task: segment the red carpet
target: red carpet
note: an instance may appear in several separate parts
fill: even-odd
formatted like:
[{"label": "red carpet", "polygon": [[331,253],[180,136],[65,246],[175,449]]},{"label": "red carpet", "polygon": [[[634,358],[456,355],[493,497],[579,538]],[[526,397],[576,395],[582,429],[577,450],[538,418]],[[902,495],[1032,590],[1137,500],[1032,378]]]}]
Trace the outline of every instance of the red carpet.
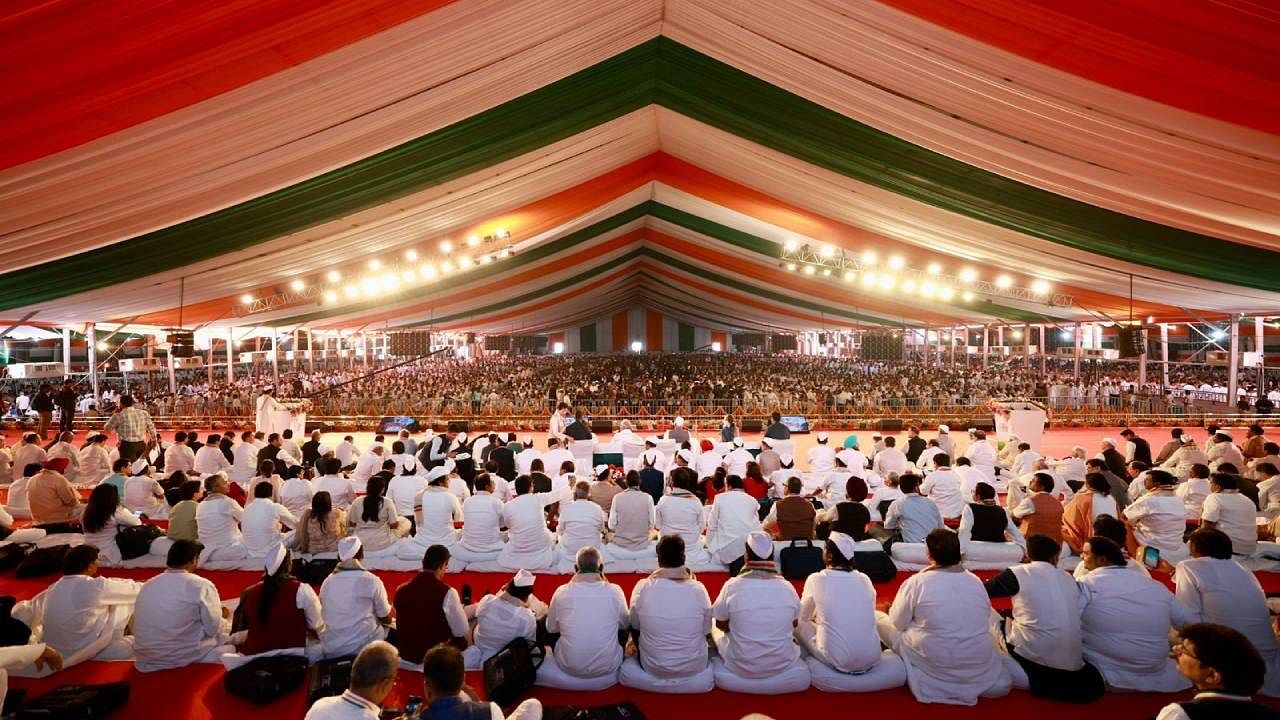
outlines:
[{"label": "red carpet", "polygon": [[[908,717],[955,718],[1042,712],[1053,718],[1069,711],[1069,706],[1037,699],[1017,690],[1006,698],[984,701],[976,708],[919,705],[906,689],[855,695],[826,694],[816,690],[785,696],[751,696],[719,691],[700,696],[667,696],[640,692],[618,686],[604,692],[580,693],[538,689],[533,694],[549,704],[593,705],[629,700],[636,702],[651,720],[692,717],[710,720],[735,720],[750,712],[761,712],[778,719],[845,713],[855,703],[860,713],[909,713]],[[303,717],[305,708],[302,691],[262,709],[229,695],[223,690],[221,666],[201,665],[153,674],[138,674],[130,663],[92,662],[41,680],[11,679],[11,685],[38,694],[63,684],[128,680],[134,689],[126,711],[129,717],[168,717],[195,720],[235,717],[244,720]],[[1087,707],[1091,720],[1150,718],[1165,704],[1183,696],[1114,693]],[[258,578],[255,572],[208,572],[224,599],[238,597],[240,590]],[[447,577],[454,587],[470,584],[476,597],[500,587],[507,576],[464,572]],[[19,580],[6,573],[0,584],[0,592],[27,599],[42,590],[53,579]],[[422,695],[420,674],[403,671],[392,704],[399,706],[408,695]],[[567,575],[539,575],[536,590],[540,598],[549,599],[554,589],[570,579]],[[727,573],[707,573],[699,576],[714,599],[727,577]],[[412,573],[378,572],[392,594]],[[160,571],[150,570],[106,570],[103,574],[144,580]],[[894,582],[877,586],[880,600],[890,600],[907,574],[902,572]],[[1265,573],[1258,575],[1266,591],[1280,591],[1280,574]],[[619,575],[609,577],[629,594],[640,575]],[[468,676],[474,688],[483,686],[479,672]],[[1167,583],[1169,576],[1155,575]]]}]

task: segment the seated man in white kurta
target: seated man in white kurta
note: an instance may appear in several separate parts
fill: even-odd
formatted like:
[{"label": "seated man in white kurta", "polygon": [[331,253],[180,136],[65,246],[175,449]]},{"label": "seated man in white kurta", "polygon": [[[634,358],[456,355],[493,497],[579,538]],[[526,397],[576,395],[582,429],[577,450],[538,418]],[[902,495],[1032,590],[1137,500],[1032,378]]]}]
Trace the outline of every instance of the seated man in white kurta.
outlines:
[{"label": "seated man in white kurta", "polygon": [[510,570],[526,569],[533,570],[554,568],[559,558],[555,552],[554,535],[548,530],[545,508],[568,497],[562,493],[533,493],[532,480],[528,475],[522,475],[515,480],[516,497],[503,507],[503,521],[508,529],[508,540],[497,557],[499,565]]},{"label": "seated man in white kurta", "polygon": [[814,687],[827,692],[868,692],[903,686],[906,681],[906,667],[892,650],[882,650],[877,631],[877,621],[888,621],[887,616],[875,610],[876,592],[869,578],[854,568],[854,555],[857,545],[853,537],[833,530],[826,543],[823,556],[826,569],[810,575],[806,580],[802,594],[796,637],[807,653],[806,661]]},{"label": "seated man in white kurta", "polygon": [[196,513],[196,520],[200,543],[203,547],[200,558],[201,563],[216,561],[232,561],[247,558],[248,550],[239,526],[245,510],[226,494],[229,490],[228,479],[222,474],[216,474],[205,478],[204,483],[206,496],[199,503]]},{"label": "seated man in white kurta", "polygon": [[410,542],[399,543],[396,557],[408,560],[419,558],[431,545],[442,545],[452,553],[457,540],[458,532],[455,528],[455,522],[464,520],[462,505],[448,487],[448,472],[442,466],[432,469],[429,484],[411,499],[411,512],[414,519],[416,531]]},{"label": "seated man in white kurta", "polygon": [[200,554],[200,544],[179,539],[173,543],[167,555],[165,572],[146,581],[136,599],[133,623],[135,666],[142,673],[183,667],[195,663],[218,663],[222,654],[236,652],[229,640],[229,611],[221,605],[217,589],[211,581],[195,574]]},{"label": "seated man in white kurta", "polygon": [[745,540],[752,533],[761,529],[758,501],[744,491],[744,482],[740,476],[732,475],[726,479],[726,491],[715,494],[707,520],[707,548],[715,560],[727,565],[743,558]]},{"label": "seated man in white kurta", "polygon": [[536,681],[538,685],[563,689],[588,691],[608,688],[617,682],[617,672],[623,661],[623,648],[619,640],[619,631],[628,627],[629,615],[625,597],[620,587],[607,581],[603,574],[602,557],[595,547],[581,549],[576,557],[574,578],[555,591],[550,602],[546,620],[547,632],[561,634],[553,650],[549,649],[545,661],[538,669]]},{"label": "seated man in white kurta", "polygon": [[1026,542],[1017,525],[1013,522],[1006,509],[997,504],[995,487],[985,482],[980,482],[975,489],[971,501],[963,507],[958,535],[966,562],[991,563],[1006,566],[1020,562],[1025,551]]},{"label": "seated man in white kurta", "polygon": [[908,578],[900,588],[888,612],[889,623],[880,623],[878,629],[885,644],[891,646],[906,664],[908,684],[918,702],[975,705],[979,697],[1003,697],[1011,689],[1011,678],[993,642],[991,607],[981,580],[962,567],[959,538],[949,530],[937,529],[929,533],[925,539],[929,568]]},{"label": "seated man in white kurta", "polygon": [[650,539],[655,519],[655,506],[652,496],[640,489],[640,477],[638,472],[630,471],[627,476],[627,489],[613,497],[608,518],[608,528],[613,532],[611,540],[604,550],[609,561],[648,559],[653,557],[653,547]]},{"label": "seated man in white kurta", "polygon": [[87,544],[71,547],[63,562],[63,577],[33,598],[19,603],[13,609],[12,616],[31,627],[33,638],[54,648],[62,655],[65,668],[87,660],[133,660],[133,637],[125,635],[142,583],[122,578],[105,578],[98,575],[98,548]]},{"label": "seated man in white kurta", "polygon": [[655,507],[655,523],[659,536],[677,535],[682,538],[684,545],[684,565],[693,568],[702,568],[713,564],[713,559],[704,546],[701,535],[705,527],[705,508],[695,494],[698,480],[693,470],[688,468],[678,468],[671,473],[672,491],[660,499]]},{"label": "seated man in white kurta", "polygon": [[636,584],[631,597],[630,626],[637,645],[637,656],[626,658],[619,673],[619,682],[627,687],[659,693],[704,693],[714,688],[714,675],[708,660],[707,636],[712,622],[711,603],[706,589],[685,565],[685,544],[679,535],[664,535],[656,544],[659,569]]},{"label": "seated man in white kurta", "polygon": [[590,484],[585,481],[578,481],[572,488],[573,500],[567,503],[560,503],[556,534],[561,567],[567,570],[573,566],[579,550],[588,547],[598,548],[602,545],[607,518],[603,510],[598,504],[589,500]]},{"label": "seated man in white kurta", "polygon": [[485,660],[499,652],[514,639],[523,637],[531,643],[535,641],[538,619],[546,616],[547,606],[534,595],[535,576],[525,570],[519,570],[500,592],[484,596],[478,603],[468,609],[474,620],[473,644],[464,651],[464,659],[468,670],[480,670]]},{"label": "seated man in white kurta", "polygon": [[474,493],[462,505],[463,526],[456,543],[451,549],[454,558],[462,562],[480,562],[496,560],[504,545],[501,529],[503,522],[503,503],[493,492],[493,475],[481,472],[473,479]]},{"label": "seated man in white kurta", "polygon": [[755,694],[773,694],[802,691],[810,685],[810,674],[792,635],[800,613],[800,600],[793,586],[777,573],[773,557],[773,540],[768,534],[757,530],[745,539],[743,572],[726,582],[713,606],[714,625],[712,635],[719,657],[712,662],[717,688]]},{"label": "seated man in white kurta", "polygon": [[323,583],[319,594],[326,631],[321,638],[324,657],[333,658],[355,654],[368,643],[386,638],[393,621],[389,619],[392,607],[382,580],[364,567],[362,561],[364,556],[362,543],[357,536],[347,536],[338,541],[339,565]]},{"label": "seated man in white kurta", "polygon": [[1081,559],[1089,571],[1080,581],[1080,604],[1083,652],[1085,660],[1097,668],[1110,689],[1155,692],[1177,692],[1189,688],[1191,683],[1178,672],[1176,663],[1169,657],[1169,632],[1171,627],[1180,627],[1192,619],[1191,613],[1161,583],[1126,569],[1127,561],[1120,547],[1114,541],[1095,535],[1085,542]]}]

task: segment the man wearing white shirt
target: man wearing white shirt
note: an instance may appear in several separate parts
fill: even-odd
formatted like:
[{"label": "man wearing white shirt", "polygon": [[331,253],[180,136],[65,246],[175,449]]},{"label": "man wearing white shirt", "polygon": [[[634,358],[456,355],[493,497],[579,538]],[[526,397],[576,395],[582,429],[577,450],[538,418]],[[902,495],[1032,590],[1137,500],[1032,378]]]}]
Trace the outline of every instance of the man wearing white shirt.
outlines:
[{"label": "man wearing white shirt", "polygon": [[726,491],[716,494],[707,521],[707,549],[719,563],[729,564],[743,557],[743,545],[748,535],[761,529],[759,514],[759,502],[745,492],[741,476],[730,476],[726,483]]},{"label": "man wearing white shirt", "polygon": [[921,469],[931,469],[935,467],[935,457],[946,454],[937,443],[937,441],[930,439],[926,447],[921,453],[916,462],[917,467]]},{"label": "man wearing white shirt", "polygon": [[503,504],[492,492],[492,482],[495,475],[480,473],[474,480],[475,492],[462,505],[463,526],[457,542],[452,551],[453,556],[464,562],[479,562],[496,560],[504,545],[501,533],[503,509]]},{"label": "man wearing white shirt", "polygon": [[1125,568],[1127,563],[1120,546],[1105,538],[1094,536],[1084,543],[1081,559],[1088,571],[1080,581],[1080,605],[1083,657],[1101,673],[1109,688],[1150,692],[1176,692],[1186,689],[1191,684],[1178,674],[1176,665],[1169,657],[1169,630],[1192,621],[1191,613],[1160,583]]},{"label": "man wearing white shirt", "polygon": [[241,436],[241,442],[233,447],[232,466],[228,476],[231,481],[242,484],[247,482],[256,474],[258,467],[257,456],[258,448],[254,442],[254,433],[246,431]]},{"label": "man wearing white shirt", "polygon": [[[11,473],[12,481],[16,483],[24,477],[23,472],[28,465],[35,464],[43,465],[47,458],[47,453],[39,444],[39,436],[34,433],[28,433],[12,450],[12,464]],[[16,504],[9,500],[10,505]]]},{"label": "man wearing white shirt", "polygon": [[984,584],[990,598],[1012,597],[1013,615],[1004,625],[1004,637],[1010,653],[1005,662],[1015,688],[1031,690],[1034,695],[1085,703],[1101,696],[1105,689],[1103,681],[1096,669],[1086,664],[1083,658],[1078,586],[1072,578],[1057,567],[1061,544],[1043,535],[1034,535],[1027,539],[1028,563],[1012,566]]},{"label": "man wearing white shirt", "polygon": [[834,463],[836,455],[835,450],[828,445],[828,433],[820,432],[816,435],[817,445],[809,450],[807,457],[810,472],[829,472],[834,469]]},{"label": "man wearing white shirt", "polygon": [[361,453],[354,443],[352,436],[348,435],[336,446],[334,452],[335,458],[339,460],[340,464],[340,469],[353,469]]},{"label": "man wearing white shirt", "polygon": [[73,484],[83,483],[80,467],[80,454],[72,443],[74,439],[74,433],[68,431],[60,434],[56,442],[51,445],[47,452],[48,459],[66,458],[69,466],[61,473]]},{"label": "man wearing white shirt", "polygon": [[300,518],[303,512],[307,511],[311,506],[312,498],[315,491],[311,482],[298,474],[285,480],[281,485],[278,492],[279,496],[279,502],[295,516]]},{"label": "man wearing white shirt", "polygon": [[1157,469],[1149,472],[1147,481],[1148,493],[1130,504],[1123,510],[1122,514],[1131,527],[1138,545],[1156,547],[1163,558],[1174,564],[1188,556],[1182,539],[1185,529],[1185,508],[1181,500],[1174,493],[1175,478],[1167,472]]},{"label": "man wearing white shirt", "polygon": [[564,441],[567,437],[565,430],[567,423],[567,419],[570,414],[571,410],[568,404],[564,402],[559,402],[555,411],[550,415],[548,433],[549,440],[553,438],[559,441]]},{"label": "man wearing white shirt", "polygon": [[549,604],[546,622],[548,632],[560,634],[560,638],[537,671],[537,685],[572,690],[601,690],[616,684],[618,670],[623,660],[623,648],[618,639],[618,631],[627,628],[630,617],[622,588],[605,580],[600,552],[594,547],[585,547],[576,556],[574,577],[555,591]]},{"label": "man wearing white shirt", "polygon": [[518,475],[528,475],[532,470],[532,464],[537,460],[541,459],[542,455],[533,448],[533,444],[532,437],[526,436],[522,441],[523,448],[516,454],[515,459],[516,469]]},{"label": "man wearing white shirt", "polygon": [[[387,485],[386,498],[392,502],[398,515],[413,520],[415,500],[420,493],[425,490],[430,482],[443,477],[447,474],[442,467],[435,468],[424,477],[411,473],[406,475],[398,464],[396,472]],[[403,456],[393,456],[393,460]],[[410,461],[416,462],[410,457]]]},{"label": "man wearing white shirt", "polygon": [[288,464],[299,465],[302,463],[302,453],[301,446],[294,438],[292,429],[286,427],[281,434],[282,441],[281,448],[281,453],[286,455],[293,460]]},{"label": "man wearing white shirt", "polygon": [[1010,467],[1012,473],[1016,478],[1037,471],[1036,464],[1043,456],[1031,449],[1030,444],[1024,442],[1018,445],[1018,452],[1013,461]]},{"label": "man wearing white shirt", "polygon": [[314,481],[314,492],[329,492],[333,508],[347,510],[356,497],[355,489],[350,479],[340,475],[340,461],[336,458],[322,458],[318,465],[323,474]]},{"label": "man wearing white shirt", "polygon": [[1195,622],[1205,622],[1228,626],[1244,635],[1260,653],[1266,668],[1265,682],[1261,694],[1273,697],[1280,696],[1280,657],[1265,594],[1256,576],[1233,559],[1232,539],[1217,529],[1199,529],[1188,538],[1191,558],[1177,564],[1173,577],[1176,598],[1188,608]]},{"label": "man wearing white shirt", "polygon": [[441,545],[452,553],[459,534],[453,525],[463,519],[462,505],[446,486],[448,476],[444,466],[431,469],[430,484],[418,491],[411,504],[411,516],[415,521],[416,532],[411,543],[402,543],[397,554],[403,559],[421,558],[424,551],[434,545]]},{"label": "man wearing white shirt", "polygon": [[1221,530],[1231,539],[1234,555],[1245,559],[1250,556],[1257,550],[1257,528],[1256,523],[1257,509],[1252,500],[1239,493],[1237,476],[1216,472],[1210,479],[1211,494],[1205,499],[1201,516],[1201,527]]},{"label": "man wearing white shirt", "polygon": [[193,462],[193,470],[202,475],[209,475],[230,470],[232,466],[219,447],[221,436],[212,433],[207,439],[206,444],[199,449],[194,455]]},{"label": "man wearing white shirt", "polygon": [[619,672],[619,681],[623,686],[659,693],[700,693],[710,691],[714,686],[714,676],[708,661],[708,647],[705,639],[712,625],[711,601],[705,588],[685,566],[685,542],[677,535],[663,535],[656,546],[659,570],[637,582],[632,592],[629,624],[636,639],[637,655],[626,659]]},{"label": "man wearing white shirt", "polygon": [[895,448],[896,438],[887,436],[884,440],[885,448],[876,454],[873,463],[873,469],[883,477],[891,473],[900,475],[906,473],[909,465],[905,454]]},{"label": "man wearing white shirt", "polygon": [[305,716],[305,720],[379,720],[382,712],[381,704],[385,701],[395,687],[400,658],[395,647],[384,641],[377,641],[364,646],[359,652],[351,666],[349,687],[340,695],[321,698],[315,702]]},{"label": "man wearing white shirt", "polygon": [[746,472],[747,463],[753,461],[754,459],[750,452],[745,448],[742,440],[735,437],[732,443],[732,449],[724,458],[724,464],[727,470],[727,475],[736,475],[740,477],[745,476]]},{"label": "man wearing white shirt", "polygon": [[248,555],[239,524],[243,516],[243,508],[226,494],[230,488],[225,475],[217,474],[205,478],[204,483],[206,495],[197,507],[196,518],[199,540],[203,548],[200,557],[202,564],[217,560],[240,560]]},{"label": "man wearing white shirt", "polygon": [[607,517],[598,504],[588,499],[591,484],[580,480],[572,488],[572,501],[560,504],[556,533],[558,548],[562,564],[573,564],[579,550],[588,547],[597,548],[602,546]]},{"label": "man wearing white shirt", "polygon": [[272,500],[273,486],[268,482],[258,482],[254,487],[253,500],[245,506],[241,519],[241,528],[248,557],[253,558],[263,558],[277,545],[289,546],[292,541],[292,533],[283,533],[282,527],[289,530],[295,529],[299,519],[285,506]]},{"label": "man wearing white shirt", "polygon": [[234,646],[229,643],[229,612],[222,606],[217,589],[211,581],[195,574],[201,547],[190,541],[176,540],[167,553],[165,572],[146,581],[136,599],[133,622],[135,666],[142,673],[183,667],[195,663],[217,663],[223,654],[236,652]]},{"label": "man wearing white shirt", "polygon": [[503,507],[503,523],[508,529],[508,540],[499,554],[498,561],[501,566],[512,570],[523,569],[533,570],[553,567],[557,560],[554,544],[554,535],[548,530],[545,507],[568,498],[564,495],[555,493],[532,493],[532,480],[526,475],[521,475],[515,482],[517,497]]},{"label": "man wearing white shirt", "polygon": [[166,472],[171,474],[178,471],[190,471],[194,470],[195,452],[186,444],[187,434],[181,430],[175,434],[174,443],[166,449],[164,459],[164,467]]},{"label": "man wearing white shirt", "polygon": [[357,490],[361,490],[367,483],[369,478],[382,469],[385,449],[382,445],[375,445],[370,448],[369,452],[359,458],[350,478]]},{"label": "man wearing white shirt", "polygon": [[717,469],[723,466],[724,462],[724,457],[712,449],[698,455],[695,462],[695,468],[700,479],[703,478],[712,477]]},{"label": "man wearing white shirt", "polygon": [[928,475],[921,486],[921,493],[926,496],[936,504],[943,518],[958,518],[965,505],[965,498],[962,493],[960,476],[951,470],[949,458],[945,455],[939,455],[934,458],[938,469]]},{"label": "man wearing white shirt", "polygon": [[389,618],[392,609],[383,581],[363,567],[363,546],[358,537],[352,535],[340,539],[338,545],[339,563],[334,572],[325,579],[320,590],[322,613],[326,631],[321,638],[325,658],[335,658],[354,654],[370,642],[386,639],[391,622]]},{"label": "man wearing white shirt", "polygon": [[763,693],[797,692],[810,684],[810,673],[801,659],[799,647],[793,638],[793,631],[800,616],[800,599],[791,583],[777,574],[773,560],[773,540],[764,532],[753,532],[745,538],[743,550],[746,561],[742,572],[725,583],[713,605],[714,624],[712,634],[719,656],[713,663],[717,687]]},{"label": "man wearing white shirt", "polygon": [[980,470],[974,467],[970,458],[962,456],[956,459],[953,471],[959,477],[963,496],[971,497],[978,483],[986,482],[990,484],[993,480]]},{"label": "man wearing white shirt", "polygon": [[843,462],[845,467],[853,474],[864,480],[870,463],[865,455],[855,447],[847,447],[837,452],[837,458]]},{"label": "man wearing white shirt", "polygon": [[560,475],[564,462],[574,462],[575,458],[569,450],[565,448],[565,443],[553,437],[548,437],[548,450],[542,457],[544,469],[549,476]]},{"label": "man wearing white shirt", "polygon": [[480,670],[485,660],[501,651],[508,643],[517,638],[523,638],[530,642],[535,641],[538,619],[545,616],[547,607],[532,594],[536,576],[526,570],[520,570],[505,586],[501,592],[484,596],[475,606],[474,644],[463,653],[467,670]]},{"label": "man wearing white shirt", "polygon": [[[80,481],[82,485],[95,485],[111,474],[112,468],[111,454],[105,446],[107,436],[103,434],[93,434],[88,439],[88,443],[79,453]],[[0,478],[7,474],[7,450],[0,446]]]},{"label": "man wearing white shirt", "polygon": [[711,563],[712,559],[703,544],[701,536],[705,526],[705,508],[695,494],[698,480],[693,471],[687,468],[678,469],[671,473],[672,491],[657,502],[654,512],[655,524],[660,538],[673,535],[681,538],[683,544],[681,550],[682,564],[700,567]]},{"label": "man wearing white shirt", "polygon": [[877,620],[889,621],[887,616],[875,610],[876,592],[869,578],[854,568],[855,541],[849,535],[836,531],[831,533],[824,549],[824,569],[807,577],[801,596],[796,638],[810,656],[806,660],[815,688],[830,692],[866,692],[898,687],[906,683],[906,667],[891,649],[882,651],[877,631]]},{"label": "man wearing white shirt", "polygon": [[[126,508],[135,513],[155,519],[166,519],[169,509],[162,486],[150,475],[142,474],[126,478],[124,482],[124,491],[122,495],[122,502]],[[147,468],[144,461],[139,460],[134,463],[143,463],[142,472],[146,472]]]},{"label": "man wearing white shirt", "polygon": [[978,430],[972,432],[973,441],[966,449],[963,455],[971,461],[972,466],[980,470],[990,478],[995,479],[995,469],[998,463],[995,450],[988,441],[984,431]]}]

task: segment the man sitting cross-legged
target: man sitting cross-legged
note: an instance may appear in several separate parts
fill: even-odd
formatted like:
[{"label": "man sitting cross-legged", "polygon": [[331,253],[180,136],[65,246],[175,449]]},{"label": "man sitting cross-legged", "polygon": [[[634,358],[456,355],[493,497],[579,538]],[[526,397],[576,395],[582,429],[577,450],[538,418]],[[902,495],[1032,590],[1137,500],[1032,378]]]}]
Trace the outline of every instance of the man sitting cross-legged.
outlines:
[{"label": "man sitting cross-legged", "polygon": [[602,690],[617,683],[617,671],[623,661],[623,648],[618,632],[626,629],[629,617],[625,597],[620,587],[607,581],[599,551],[593,547],[585,547],[578,552],[575,564],[575,574],[569,582],[556,590],[551,599],[546,619],[546,628],[549,633],[560,635],[537,672],[537,685],[572,690]]}]

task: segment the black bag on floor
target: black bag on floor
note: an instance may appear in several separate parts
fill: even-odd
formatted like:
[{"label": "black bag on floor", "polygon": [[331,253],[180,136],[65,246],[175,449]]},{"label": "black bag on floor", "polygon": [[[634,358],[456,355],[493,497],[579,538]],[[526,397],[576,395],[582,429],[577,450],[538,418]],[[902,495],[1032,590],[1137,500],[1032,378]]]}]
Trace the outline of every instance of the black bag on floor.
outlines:
[{"label": "black bag on floor", "polygon": [[633,703],[628,701],[614,705],[606,705],[589,708],[582,708],[574,706],[560,706],[544,707],[543,720],[646,720],[643,712]]},{"label": "black bag on floor", "polygon": [[17,577],[22,579],[40,577],[60,572],[66,553],[70,550],[70,545],[58,545],[50,547],[33,549],[19,564],[16,571]]},{"label": "black bag on floor", "polygon": [[510,706],[534,685],[536,678],[536,671],[541,662],[543,652],[541,647],[534,649],[525,638],[521,637],[513,640],[495,655],[485,660],[483,664],[483,670],[485,694],[488,699],[504,707]]},{"label": "black bag on floor", "polygon": [[30,627],[18,620],[11,617],[11,613],[17,602],[14,596],[1,596],[0,601],[0,647],[22,646],[29,643],[31,632]]},{"label": "black bag on floor", "polygon": [[95,720],[106,717],[127,703],[130,693],[130,683],[123,682],[89,685],[68,685],[59,687],[25,704],[17,713],[17,720]]},{"label": "black bag on floor", "polygon": [[0,572],[5,572],[18,567],[30,551],[36,547],[31,543],[13,543],[0,548]]},{"label": "black bag on floor", "polygon": [[333,573],[338,564],[338,559],[312,559],[310,560],[295,560],[292,567],[291,574],[300,581],[317,588],[322,584],[327,577]]},{"label": "black bag on floor", "polygon": [[307,695],[307,708],[322,698],[341,695],[348,688],[354,656],[329,659],[320,661],[313,665],[308,684]]},{"label": "black bag on floor", "polygon": [[823,554],[822,548],[814,545],[812,540],[804,539],[793,539],[789,547],[782,549],[779,554],[779,562],[782,576],[789,580],[805,580],[810,574],[821,571],[824,567]]},{"label": "black bag on floor", "polygon": [[147,555],[154,540],[164,535],[164,531],[154,525],[144,524],[139,526],[123,527],[118,530],[115,540],[123,560],[131,560]]},{"label": "black bag on floor", "polygon": [[306,657],[297,655],[276,655],[257,658],[224,674],[224,686],[228,693],[247,700],[256,705],[267,705],[300,687],[306,679],[308,661]]},{"label": "black bag on floor", "polygon": [[873,583],[878,584],[888,582],[894,579],[898,571],[891,557],[887,552],[871,550],[872,551],[855,551],[853,560],[856,569],[866,575]]}]

